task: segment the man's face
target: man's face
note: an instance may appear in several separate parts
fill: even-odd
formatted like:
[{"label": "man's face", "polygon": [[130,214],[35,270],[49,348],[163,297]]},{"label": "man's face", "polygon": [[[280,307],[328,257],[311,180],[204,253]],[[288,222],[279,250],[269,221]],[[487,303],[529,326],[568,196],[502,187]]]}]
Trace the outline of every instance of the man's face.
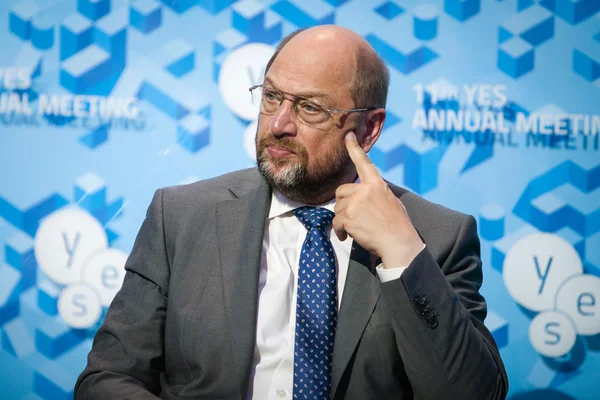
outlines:
[{"label": "man's face", "polygon": [[[289,198],[298,201],[307,202],[336,188],[344,178],[353,173],[353,166],[342,140],[348,131],[357,128],[358,119],[356,114],[335,115],[328,125],[310,126],[300,121],[293,108],[292,101],[284,100],[279,109],[272,115],[260,114],[256,138],[257,159],[259,170],[271,185]],[[351,80],[351,66],[337,60],[327,63],[322,56],[318,58],[309,53],[289,52],[286,46],[279,55],[265,77],[263,87],[278,90],[307,98],[329,109],[350,109],[355,107],[347,85]]]}]

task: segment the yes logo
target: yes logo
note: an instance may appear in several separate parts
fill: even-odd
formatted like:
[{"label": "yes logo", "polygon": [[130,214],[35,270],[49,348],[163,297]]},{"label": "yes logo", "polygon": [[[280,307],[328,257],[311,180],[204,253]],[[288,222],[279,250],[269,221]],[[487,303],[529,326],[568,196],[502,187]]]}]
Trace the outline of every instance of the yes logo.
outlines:
[{"label": "yes logo", "polygon": [[34,242],[34,251],[38,264],[43,272],[55,283],[66,286],[59,296],[58,303],[59,316],[71,327],[81,329],[91,328],[100,319],[103,307],[108,307],[122,284],[125,273],[124,266],[128,255],[118,249],[108,248],[108,241],[105,230],[93,216],[81,208],[74,207],[57,210],[43,220],[36,234]]},{"label": "yes logo", "polygon": [[251,95],[248,89],[255,85],[262,84],[264,78],[266,65],[276,50],[273,47],[262,43],[251,43],[240,47],[231,52],[224,61],[220,70],[218,83],[221,96],[228,107],[235,115],[244,120],[250,122],[244,133],[244,148],[247,154],[252,160],[256,160],[256,154],[254,141],[257,128],[258,109],[252,102]]},{"label": "yes logo", "polygon": [[595,276],[584,274],[582,262],[576,251],[567,241],[556,235],[544,233],[539,233],[524,237],[512,247],[506,256],[503,268],[503,279],[509,293],[520,305],[532,311],[539,312],[531,323],[529,331],[530,341],[537,352],[547,357],[562,357],[568,354],[575,345],[578,334],[586,336],[600,334],[600,279]]},{"label": "yes logo", "polygon": [[221,96],[228,107],[235,115],[244,120],[251,121],[257,118],[258,114],[258,110],[252,103],[251,95],[248,89],[252,86],[257,85],[262,83],[264,76],[266,65],[273,54],[275,50],[272,46],[260,43],[251,43],[240,47],[230,53],[224,61],[220,70],[218,84]]},{"label": "yes logo", "polygon": [[32,83],[31,74],[32,71],[28,68],[20,67],[0,67],[0,88],[3,88],[7,90],[16,90],[14,89],[24,90],[30,88]]}]

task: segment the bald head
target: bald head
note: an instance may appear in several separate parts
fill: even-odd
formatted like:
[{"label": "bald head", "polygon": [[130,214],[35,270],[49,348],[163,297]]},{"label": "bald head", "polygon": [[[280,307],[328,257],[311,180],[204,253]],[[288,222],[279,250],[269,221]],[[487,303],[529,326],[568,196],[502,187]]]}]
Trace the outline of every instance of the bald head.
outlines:
[{"label": "bald head", "polygon": [[305,74],[316,73],[331,73],[346,86],[354,102],[354,108],[369,107],[385,108],[389,78],[389,73],[385,64],[365,39],[352,30],[337,25],[322,25],[307,29],[299,30],[294,32],[283,39],[277,48],[275,53],[268,63],[266,69],[265,74],[279,58],[293,64],[301,69],[306,65]]}]

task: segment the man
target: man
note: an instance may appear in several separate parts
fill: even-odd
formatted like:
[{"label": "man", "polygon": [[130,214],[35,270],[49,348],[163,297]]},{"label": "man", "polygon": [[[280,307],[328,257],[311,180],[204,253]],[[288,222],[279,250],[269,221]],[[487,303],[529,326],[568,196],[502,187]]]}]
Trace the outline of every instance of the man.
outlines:
[{"label": "man", "polygon": [[144,399],[159,396],[165,399],[449,399],[503,399],[509,383],[494,340],[483,324],[487,306],[478,291],[483,279],[474,218],[430,203],[408,191],[384,182],[366,154],[380,136],[385,117],[388,76],[386,67],[365,40],[352,31],[337,26],[321,26],[295,33],[284,40],[268,65],[263,84],[250,90],[260,111],[256,142],[258,167],[190,185],[161,189],[155,194],[126,266],[127,276],[97,334],[85,369],[76,385],[76,399]]}]

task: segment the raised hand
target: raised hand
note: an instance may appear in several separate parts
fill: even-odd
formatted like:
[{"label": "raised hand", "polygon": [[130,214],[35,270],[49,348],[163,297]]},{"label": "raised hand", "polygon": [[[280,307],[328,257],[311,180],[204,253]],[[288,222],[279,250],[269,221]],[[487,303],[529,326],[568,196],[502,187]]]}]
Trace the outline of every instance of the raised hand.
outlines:
[{"label": "raised hand", "polygon": [[333,220],[333,229],[340,240],[345,240],[348,235],[370,252],[381,257],[385,268],[394,268],[400,266],[408,266],[423,248],[423,243],[412,223],[403,204],[392,192],[358,142],[354,132],[349,132],[344,139],[349,154],[355,166],[360,179],[359,183],[346,184],[339,186],[336,192],[335,218]]}]

